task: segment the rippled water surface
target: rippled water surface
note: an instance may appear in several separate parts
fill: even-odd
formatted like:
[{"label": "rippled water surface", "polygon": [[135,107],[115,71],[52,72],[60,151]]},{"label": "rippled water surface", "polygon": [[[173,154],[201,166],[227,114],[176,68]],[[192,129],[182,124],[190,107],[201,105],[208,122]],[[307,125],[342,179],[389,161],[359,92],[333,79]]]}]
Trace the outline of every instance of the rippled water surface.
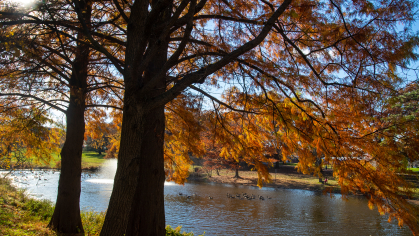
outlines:
[{"label": "rippled water surface", "polygon": [[[380,216],[376,210],[371,211],[367,206],[367,202],[364,198],[349,197],[349,201],[343,201],[338,193],[331,198],[320,193],[303,190],[292,190],[269,188],[261,188],[227,185],[197,183],[191,182],[181,186],[171,183],[165,183],[165,201],[166,223],[173,226],[182,225],[185,232],[193,231],[196,235],[204,232],[208,235],[412,235],[408,228],[399,228],[395,222],[388,224],[386,216]],[[82,179],[81,208],[85,210],[105,211],[107,207],[113,186],[113,178],[116,162],[110,162],[107,171],[98,174],[84,173]],[[27,172],[16,172],[12,177],[16,185],[27,189],[29,193],[35,197],[55,201],[56,197],[59,172]],[[226,198],[228,193],[233,195],[247,193],[247,195],[264,196],[265,200],[251,200]]]}]

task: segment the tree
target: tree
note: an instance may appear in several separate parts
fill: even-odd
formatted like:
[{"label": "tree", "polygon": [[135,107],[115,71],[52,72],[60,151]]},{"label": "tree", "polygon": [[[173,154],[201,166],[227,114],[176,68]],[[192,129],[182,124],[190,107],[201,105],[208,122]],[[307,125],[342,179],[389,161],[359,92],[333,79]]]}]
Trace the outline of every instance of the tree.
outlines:
[{"label": "tree", "polygon": [[[372,127],[354,126],[346,133],[337,132],[351,112],[360,113],[358,123],[366,119],[363,112],[371,108],[365,102],[377,101],[382,95],[393,89],[392,84],[399,79],[395,69],[414,57],[413,50],[417,44],[416,39],[410,36],[408,31],[399,31],[394,26],[397,21],[405,23],[406,29],[413,18],[414,1],[384,1],[371,3],[364,1],[325,2],[309,1],[260,2],[234,1],[137,1],[128,2],[113,1],[126,26],[125,57],[123,62],[117,61],[95,41],[87,27],[83,27],[92,47],[108,56],[124,77],[125,92],[119,163],[114,186],[102,233],[104,235],[164,235],[164,206],[163,202],[165,106],[189,87],[204,94],[209,93],[192,84],[216,84],[224,80],[241,82],[247,94],[261,93],[265,95],[270,91],[277,91],[290,100],[299,112],[304,130],[296,130],[289,135],[304,138],[302,148],[297,148],[306,159],[301,162],[300,167],[310,166],[312,156],[306,151],[315,144],[332,154],[383,156],[375,140],[368,140],[369,147],[359,141],[363,134],[377,132]],[[335,161],[342,168],[336,171],[343,186],[365,192],[374,196],[373,201],[385,212],[392,212],[414,230],[416,222],[406,204],[400,199],[396,187],[389,192],[379,189],[390,176],[375,170],[368,164],[359,170],[360,161],[352,158],[342,163]],[[383,195],[401,203],[394,208],[384,208]],[[234,110],[247,108],[245,99],[237,106],[231,106]],[[384,155],[383,164],[396,156]],[[265,104],[274,104],[266,95]],[[294,120],[288,120],[282,124],[292,124]],[[296,139],[283,138],[290,143]],[[404,186],[402,180],[397,179],[397,183]],[[307,112],[301,104],[311,109]],[[376,177],[383,180],[376,184]],[[344,114],[336,120],[332,118]],[[373,171],[376,175],[368,176]]]},{"label": "tree", "polygon": [[[291,1],[277,2],[254,2],[230,1],[211,2],[205,1],[159,2],[134,1],[127,12],[127,18],[127,42],[125,50],[124,77],[125,83],[124,110],[118,168],[113,191],[103,230],[103,235],[121,234],[136,235],[164,235],[163,168],[164,105],[176,97],[189,86],[206,81],[216,83],[222,78],[227,81],[244,78],[234,76],[237,71],[247,72],[247,82],[258,87],[259,91],[274,89],[302,103],[312,103],[314,116],[302,110],[302,116],[307,115],[307,124],[327,109],[327,104],[340,99],[349,100],[354,109],[364,110],[360,98],[370,100],[375,98],[364,90],[382,94],[391,87],[390,75],[394,75],[393,67],[412,55],[410,49],[416,45],[408,36],[404,37],[392,28],[393,20],[407,14],[406,22],[413,2],[403,1],[368,4],[363,2],[344,7],[353,2],[329,2],[293,1],[290,8]],[[336,76],[341,69],[347,76]],[[350,182],[354,186],[361,187],[355,182]],[[308,94],[318,100],[310,100]],[[397,12],[388,12],[395,7]],[[239,108],[245,107],[242,101]],[[358,99],[350,101],[351,96]],[[309,50],[308,55],[302,50]],[[412,219],[409,224],[413,227]]]},{"label": "tree", "polygon": [[164,167],[167,180],[174,181],[179,184],[183,184],[188,176],[190,164],[191,164],[190,155],[199,156],[204,155],[205,150],[201,142],[200,135],[202,130],[200,108],[201,110],[201,98],[193,94],[182,94],[167,105],[165,111],[165,123],[164,146]]},{"label": "tree", "polygon": [[[179,96],[193,90],[228,109],[230,113],[238,112],[246,123],[242,140],[250,139],[246,144],[258,144],[253,149],[259,156],[268,142],[253,139],[274,134],[282,145],[282,154],[297,153],[300,159],[299,167],[302,172],[313,172],[316,157],[312,150],[333,163],[336,176],[344,191],[360,191],[366,194],[382,213],[387,213],[405,223],[415,232],[419,231],[415,211],[402,197],[411,193],[411,188],[396,172],[400,158],[395,145],[382,146],[379,142],[387,125],[377,120],[385,97],[394,91],[401,79],[397,68],[405,68],[408,62],[416,58],[414,51],[419,42],[408,28],[414,19],[415,2],[407,0],[385,1],[315,1],[309,0],[261,1],[221,0],[147,1],[143,0],[121,1],[115,0],[106,4],[94,3],[95,11],[118,17],[108,25],[107,34],[99,35],[86,24],[81,7],[84,1],[72,0],[77,18],[90,47],[103,55],[123,77],[124,95],[123,114],[118,166],[114,187],[101,235],[164,235],[164,216],[163,191],[165,175],[164,165],[165,108]],[[231,88],[222,101],[211,95],[211,88],[223,85]],[[239,148],[226,149],[225,155],[235,156],[244,145],[238,144]],[[260,179],[269,177],[264,170],[265,166],[256,160],[256,167],[262,174]],[[108,17],[97,20],[106,25]],[[240,89],[233,90],[232,85],[237,85]],[[241,113],[256,114],[248,117]],[[125,52],[124,56],[113,51]]]},{"label": "tree", "polygon": [[[49,227],[63,234],[84,234],[80,216],[79,200],[80,196],[81,158],[85,127],[85,109],[100,106],[100,102],[106,100],[109,104],[105,107],[113,107],[112,96],[104,91],[114,82],[113,76],[106,67],[99,55],[95,55],[83,41],[85,39],[78,29],[77,24],[72,24],[75,20],[68,2],[54,1],[56,2],[40,4],[29,9],[20,9],[10,8],[1,12],[3,31],[1,42],[2,49],[2,67],[1,71],[2,89],[0,96],[5,97],[7,101],[23,101],[27,104],[47,110],[52,108],[66,114],[66,141],[61,151],[61,171],[59,187],[56,205]],[[92,12],[92,2],[88,1],[82,4],[83,13],[81,15],[85,24],[93,29],[98,26],[91,24]],[[58,22],[69,27],[65,29],[59,25],[52,25],[47,22]],[[117,85],[110,89],[117,89]]]},{"label": "tree", "polygon": [[[229,159],[220,155],[222,151],[223,143],[224,145],[223,139],[220,139],[217,134],[220,127],[216,127],[222,125],[217,122],[217,119],[213,120],[215,114],[207,113],[206,115],[207,117],[204,122],[205,131],[201,135],[201,140],[205,148],[205,152],[202,158],[204,159],[203,165],[206,170],[209,171],[215,170],[217,175],[219,175],[219,170],[224,168],[228,168],[236,171],[235,178],[239,178],[238,171],[239,167],[239,159],[235,160],[236,159]],[[210,122],[213,121],[214,123]]]},{"label": "tree", "polygon": [[103,111],[97,109],[91,111],[87,116],[87,122],[85,136],[85,150],[93,150],[97,152],[101,155],[105,151],[113,146],[113,136],[117,135],[117,123],[109,123],[104,120],[107,116]]},{"label": "tree", "polygon": [[1,105],[0,122],[0,138],[1,142],[0,149],[0,166],[5,169],[13,169],[21,167],[31,167],[32,163],[32,159],[34,159],[35,163],[50,163],[52,156],[52,154],[58,151],[60,146],[60,139],[63,132],[59,129],[46,127],[48,124],[53,122],[44,111],[35,108],[29,109],[12,109],[13,104]]},{"label": "tree", "polygon": [[382,120],[390,125],[387,130],[387,137],[397,144],[399,148],[399,152],[403,154],[406,158],[406,161],[412,162],[419,159],[419,151],[418,146],[419,136],[418,138],[419,130],[418,115],[419,109],[418,105],[419,97],[419,86],[417,81],[413,81],[398,91],[394,97],[390,98],[387,102],[385,111]]}]

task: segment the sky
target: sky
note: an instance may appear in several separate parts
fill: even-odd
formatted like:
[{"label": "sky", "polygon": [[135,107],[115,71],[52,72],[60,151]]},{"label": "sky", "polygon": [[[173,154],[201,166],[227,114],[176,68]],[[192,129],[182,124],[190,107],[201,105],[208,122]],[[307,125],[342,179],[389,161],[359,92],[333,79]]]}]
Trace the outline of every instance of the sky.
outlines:
[{"label": "sky", "polygon": [[0,1],[4,4],[12,3],[17,4],[24,7],[27,7],[31,5],[37,1],[35,0],[2,0],[4,1]]}]

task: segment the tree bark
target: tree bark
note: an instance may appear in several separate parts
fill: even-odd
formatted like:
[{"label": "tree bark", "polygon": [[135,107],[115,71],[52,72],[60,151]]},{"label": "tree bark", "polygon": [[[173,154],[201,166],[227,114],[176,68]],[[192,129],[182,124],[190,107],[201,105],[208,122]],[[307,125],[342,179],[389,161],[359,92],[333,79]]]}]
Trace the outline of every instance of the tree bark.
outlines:
[{"label": "tree bark", "polygon": [[234,178],[240,178],[239,173],[239,169],[237,168],[235,168],[235,174]]},{"label": "tree bark", "polygon": [[80,215],[80,208],[79,204],[81,188],[80,182],[81,180],[81,164],[82,148],[84,137],[84,133],[85,129],[84,124],[84,107],[79,105],[74,102],[74,98],[70,98],[73,102],[71,102],[67,111],[67,125],[66,140],[61,152],[61,172],[59,180],[58,193],[54,212],[48,226],[60,235],[84,235],[84,232]]},{"label": "tree bark", "polygon": [[129,105],[124,107],[124,111],[121,135],[121,144],[120,151],[118,155],[118,165],[115,177],[114,186],[104,224],[100,236],[139,235],[165,235],[164,196],[164,182],[165,178],[163,149],[165,124],[164,107],[160,107],[143,114],[142,109],[137,109],[138,105],[134,106]]},{"label": "tree bark", "polygon": [[[81,220],[80,213],[80,205],[79,205],[81,189],[81,164],[85,127],[85,122],[84,118],[86,93],[88,72],[89,55],[90,51],[88,45],[77,43],[75,59],[72,66],[72,74],[69,82],[70,88],[70,100],[68,108],[66,112],[66,139],[63,147],[61,151],[61,170],[59,182],[57,199],[53,215],[48,225],[48,227],[56,231],[58,235],[75,236],[84,235],[84,231]],[[90,26],[91,7],[91,3],[86,2],[81,4],[83,11],[83,17]],[[78,39],[81,40],[85,37],[81,34],[78,34]]]},{"label": "tree bark", "polygon": [[164,164],[164,136],[165,124],[164,107],[159,107],[143,117],[144,126],[142,134],[143,138],[141,153],[141,158],[137,160],[139,167],[139,173],[137,179],[136,187],[129,215],[126,235],[165,235],[164,193],[164,183],[165,179]]},{"label": "tree bark", "polygon": [[[136,93],[136,84],[126,83],[125,101],[121,133],[120,150],[118,157],[118,165],[115,177],[114,186],[104,224],[100,236],[140,235],[165,235],[164,192],[164,182],[165,178],[164,165],[164,136],[165,124],[164,105],[148,111],[147,101],[142,101]],[[145,81],[160,72],[161,67],[167,59],[167,42],[157,42],[163,44],[160,51],[148,67],[147,71],[144,75]],[[160,82],[146,94],[140,94],[144,97],[150,98],[164,92],[166,86],[164,77]]]},{"label": "tree bark", "polygon": [[[150,36],[147,47],[155,49],[147,53],[154,56],[146,65],[146,69],[140,74],[137,69],[143,55],[135,54],[141,51],[138,47],[143,41],[144,32],[148,30],[150,26],[142,25],[145,15],[140,13],[148,10],[148,4],[139,4],[132,7],[138,10],[138,15],[133,9],[131,21],[128,26],[127,44],[124,75],[125,87],[123,120],[121,133],[120,150],[118,157],[118,164],[114,186],[104,224],[100,236],[119,236],[123,235],[138,236],[154,235],[159,236],[165,236],[164,191],[164,182],[165,178],[164,165],[164,139],[165,123],[164,104],[150,109],[148,103],[166,91],[166,77],[158,77],[167,60],[169,37],[165,39],[160,38],[160,32],[149,32]],[[156,25],[163,23],[170,18],[172,7],[170,3],[157,21]],[[139,95],[138,90],[149,83],[154,85]],[[157,6],[158,1],[153,0],[151,5]]]}]

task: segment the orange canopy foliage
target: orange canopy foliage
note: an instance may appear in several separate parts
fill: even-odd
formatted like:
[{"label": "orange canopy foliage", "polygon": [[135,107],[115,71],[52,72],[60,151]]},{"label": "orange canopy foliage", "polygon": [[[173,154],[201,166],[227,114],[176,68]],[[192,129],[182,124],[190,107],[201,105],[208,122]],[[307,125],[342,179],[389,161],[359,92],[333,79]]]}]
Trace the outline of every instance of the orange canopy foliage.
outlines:
[{"label": "orange canopy foliage", "polygon": [[[165,155],[167,167],[175,166],[174,178],[179,182],[185,178],[189,152],[201,153],[205,146],[199,142],[199,132],[208,130],[215,124],[219,125],[216,141],[222,145],[221,156],[236,160],[240,158],[255,166],[262,180],[270,181],[261,162],[270,162],[264,155],[279,149],[284,158],[294,154],[300,161],[298,168],[304,173],[321,174],[316,162],[322,158],[334,166],[334,173],[344,191],[359,191],[367,195],[372,205],[409,226],[414,233],[419,233],[417,210],[405,201],[405,197],[411,196],[412,187],[398,174],[404,171],[405,156],[401,155],[396,132],[387,129],[392,125],[382,119],[386,101],[404,79],[399,74],[399,69],[408,69],[409,62],[418,58],[414,52],[419,43],[410,27],[415,18],[416,0],[333,0],[329,1],[307,0],[271,0],[249,1],[240,0],[164,1],[130,0],[110,2],[94,1],[92,5],[97,27],[90,28],[84,24],[79,1],[72,1],[67,8],[75,10],[70,15],[76,24],[65,24],[60,21],[35,21],[31,15],[21,15],[19,20],[27,20],[27,24],[51,26],[57,34],[76,40],[65,32],[69,29],[84,33],[86,38],[77,41],[88,44],[98,58],[102,58],[124,77],[124,115],[128,116],[123,122],[133,122],[122,126],[119,174],[114,187],[119,191],[113,195],[103,233],[112,229],[123,234],[126,225],[119,222],[113,223],[113,218],[129,219],[128,229],[139,230],[164,229],[147,227],[135,214],[119,217],[122,206],[127,212],[130,204],[118,203],[118,196],[132,195],[132,210],[139,212],[147,208],[151,219],[165,219],[145,203],[136,197],[146,193],[154,194],[156,187],[147,185],[136,186],[136,193],[128,189],[137,183],[137,176],[157,160],[156,156],[148,156],[141,145],[145,141],[140,135],[152,133],[142,131],[164,130],[164,127],[148,126],[141,122],[156,121],[148,117],[166,108],[166,132]],[[202,94],[220,106],[206,119],[196,119],[195,102],[189,88]],[[14,17],[0,22],[5,25],[18,24]],[[225,90],[223,99],[213,95],[214,90]],[[137,160],[146,160],[147,166],[133,163]],[[132,144],[132,139],[123,137],[135,137],[136,145]],[[11,12],[2,12],[3,19]],[[154,177],[150,175],[147,180],[152,183]],[[208,127],[199,128],[210,120]]]}]

